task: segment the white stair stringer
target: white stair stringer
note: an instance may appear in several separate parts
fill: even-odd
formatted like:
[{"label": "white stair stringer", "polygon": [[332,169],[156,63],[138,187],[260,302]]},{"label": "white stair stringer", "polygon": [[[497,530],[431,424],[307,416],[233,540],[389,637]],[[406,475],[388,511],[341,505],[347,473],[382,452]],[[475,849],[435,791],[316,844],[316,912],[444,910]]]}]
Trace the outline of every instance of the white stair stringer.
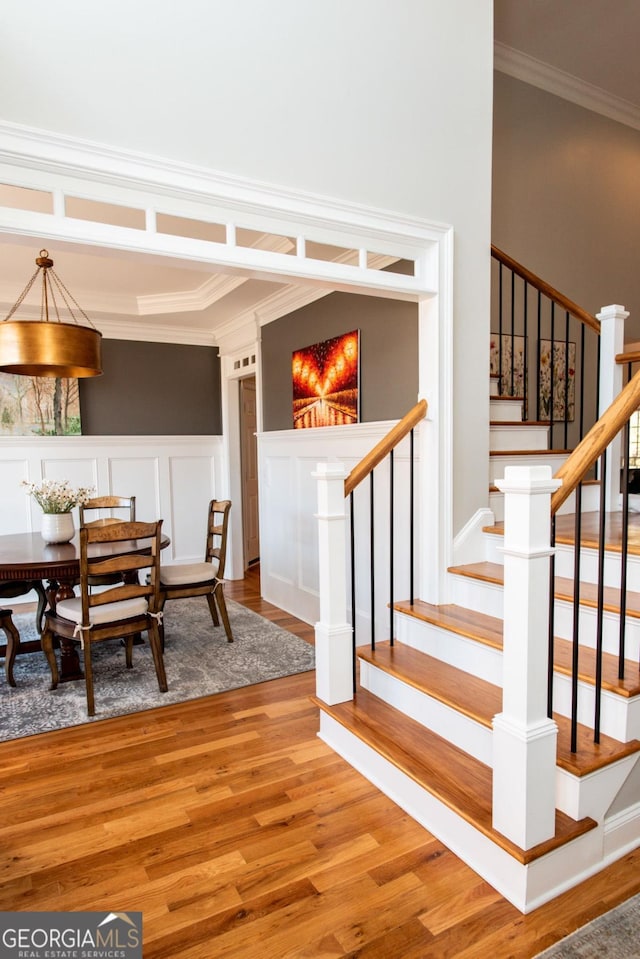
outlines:
[{"label": "white stair stringer", "polygon": [[319,737],[393,801],[466,863],[518,909],[524,913],[528,913],[590,877],[640,842],[640,814],[625,820],[624,847],[620,849],[609,836],[608,863],[603,863],[605,828],[599,825],[566,844],[526,864],[520,862],[446,804],[341,724],[321,710]]},{"label": "white stair stringer", "polygon": [[584,776],[579,777],[557,766],[556,787],[556,807],[574,819],[578,820],[588,816],[600,823],[605,822],[613,800],[618,794],[634,769],[638,764],[640,753],[634,753]]}]

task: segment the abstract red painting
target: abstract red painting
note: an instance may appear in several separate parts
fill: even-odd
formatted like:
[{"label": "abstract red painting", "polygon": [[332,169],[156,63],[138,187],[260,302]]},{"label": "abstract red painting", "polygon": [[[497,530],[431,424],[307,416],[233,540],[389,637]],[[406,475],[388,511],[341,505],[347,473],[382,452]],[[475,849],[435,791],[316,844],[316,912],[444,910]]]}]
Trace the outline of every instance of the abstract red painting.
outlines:
[{"label": "abstract red painting", "polygon": [[357,330],[295,351],[292,360],[293,400],[293,428],[309,428],[357,423],[359,419],[359,331]]}]

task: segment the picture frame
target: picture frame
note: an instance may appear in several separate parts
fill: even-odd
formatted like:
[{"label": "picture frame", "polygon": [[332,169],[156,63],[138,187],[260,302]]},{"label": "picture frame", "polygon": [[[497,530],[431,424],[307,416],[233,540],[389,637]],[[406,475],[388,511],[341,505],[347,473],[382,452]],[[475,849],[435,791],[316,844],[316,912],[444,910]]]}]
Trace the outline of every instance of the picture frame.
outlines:
[{"label": "picture frame", "polygon": [[[540,339],[539,389],[537,419],[542,422],[549,422],[551,409],[551,387],[553,381],[553,421],[573,421],[575,417],[575,374],[576,342],[553,340],[553,355],[551,339]],[[525,339],[522,335],[502,334],[502,368],[500,372],[500,339],[498,335],[491,334],[490,371],[492,375],[501,375],[499,390],[500,394],[524,397],[525,359],[524,355]],[[535,362],[536,356],[535,346],[529,345],[528,364]],[[533,412],[525,411],[527,418],[533,417]],[[565,405],[567,414],[565,418]]]},{"label": "picture frame", "polygon": [[311,428],[352,424],[360,421],[360,330],[352,331],[294,351],[292,355],[292,377],[293,399],[292,409],[294,429]]},{"label": "picture frame", "polygon": [[36,377],[0,372],[0,436],[57,435],[81,435],[81,422],[78,380],[53,377]]}]

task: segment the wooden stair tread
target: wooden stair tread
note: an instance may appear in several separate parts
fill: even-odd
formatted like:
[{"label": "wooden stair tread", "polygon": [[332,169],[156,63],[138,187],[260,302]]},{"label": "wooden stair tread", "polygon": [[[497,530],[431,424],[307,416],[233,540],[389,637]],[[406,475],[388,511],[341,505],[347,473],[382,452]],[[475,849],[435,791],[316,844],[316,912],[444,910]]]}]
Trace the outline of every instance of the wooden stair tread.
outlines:
[{"label": "wooden stair tread", "polygon": [[501,688],[413,648],[400,643],[378,642],[374,651],[367,647],[358,647],[358,656],[362,661],[368,662],[438,700],[486,727],[491,728],[493,717],[502,710],[502,692]]},{"label": "wooden stair tread", "polygon": [[489,456],[521,456],[542,455],[546,456],[561,455],[569,455],[572,451],[568,449],[521,449],[517,450],[489,450]]},{"label": "wooden stair tread", "polygon": [[353,701],[330,706],[312,696],[317,706],[455,812],[521,863],[526,864],[571,841],[595,827],[596,823],[588,817],[576,822],[560,811],[556,811],[556,830],[553,838],[528,850],[523,850],[492,828],[492,776],[491,769],[366,691],[360,688]]},{"label": "wooden stair tread", "polygon": [[[452,708],[487,728],[492,728],[492,718],[502,710],[502,692],[499,687],[397,641],[392,647],[388,642],[377,643],[374,652],[364,646],[357,649],[359,657]],[[593,742],[593,730],[578,723],[578,752],[571,754],[571,724],[569,718],[555,713],[553,717],[558,727],[557,764],[579,777],[583,776],[640,750],[640,741],[635,740],[625,743],[601,734],[599,745]]]},{"label": "wooden stair tread", "polygon": [[413,605],[408,601],[401,601],[394,604],[394,608],[408,615],[495,648],[502,649],[503,621],[499,618],[477,612],[455,604],[433,605],[420,600],[414,600]]},{"label": "wooden stair tread", "polygon": [[540,421],[526,420],[512,421],[490,420],[490,426],[508,427],[512,428],[515,427],[526,427],[528,426],[549,427],[549,421]]},{"label": "wooden stair tread", "polygon": [[[503,623],[501,619],[453,604],[435,606],[415,599],[413,605],[406,601],[394,603],[394,608],[403,613],[496,649],[503,649]],[[602,687],[625,697],[640,695],[640,671],[637,664],[632,660],[625,659],[624,680],[618,679],[618,661],[615,655],[603,652]],[[555,636],[554,657],[554,668],[561,672],[571,674],[572,642]],[[595,649],[580,645],[578,666],[580,679],[592,685],[595,681]]]}]

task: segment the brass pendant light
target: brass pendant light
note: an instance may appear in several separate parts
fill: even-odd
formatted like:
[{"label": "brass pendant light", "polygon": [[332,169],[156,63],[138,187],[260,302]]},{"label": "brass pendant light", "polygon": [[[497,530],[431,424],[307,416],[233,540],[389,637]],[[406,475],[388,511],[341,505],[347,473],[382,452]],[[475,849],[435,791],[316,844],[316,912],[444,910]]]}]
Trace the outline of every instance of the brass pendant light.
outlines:
[{"label": "brass pendant light", "polygon": [[[53,269],[53,261],[49,258],[47,250],[41,250],[35,261],[37,268],[21,295],[0,325],[0,371],[31,376],[44,376],[66,378],[79,378],[101,375],[101,333],[97,330],[69,292]],[[42,275],[42,286],[40,320],[21,320],[12,318],[31,289],[40,271]],[[71,322],[61,320],[55,293],[56,289],[71,318]],[[55,307],[55,320],[49,317],[49,303]],[[81,324],[77,318],[80,313],[88,325]]]}]

